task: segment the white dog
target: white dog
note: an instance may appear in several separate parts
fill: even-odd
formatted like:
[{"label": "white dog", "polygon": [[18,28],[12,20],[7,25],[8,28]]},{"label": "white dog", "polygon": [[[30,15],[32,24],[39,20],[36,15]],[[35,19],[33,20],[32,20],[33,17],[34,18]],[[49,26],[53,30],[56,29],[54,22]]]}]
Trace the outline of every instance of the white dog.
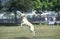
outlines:
[{"label": "white dog", "polygon": [[20,15],[22,19],[21,27],[24,25],[28,25],[30,29],[31,33],[32,31],[34,36],[35,36],[34,26],[29,22],[25,15],[25,14],[20,13]]}]

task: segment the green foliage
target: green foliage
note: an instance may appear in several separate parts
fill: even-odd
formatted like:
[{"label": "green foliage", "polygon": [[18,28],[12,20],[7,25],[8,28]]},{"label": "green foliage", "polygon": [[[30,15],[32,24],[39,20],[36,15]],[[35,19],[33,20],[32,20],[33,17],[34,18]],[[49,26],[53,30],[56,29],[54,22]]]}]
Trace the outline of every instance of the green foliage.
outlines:
[{"label": "green foliage", "polygon": [[35,4],[35,8],[39,9],[42,8],[42,4],[43,5],[40,0],[36,0],[34,6]]},{"label": "green foliage", "polygon": [[10,3],[10,1],[6,3],[6,6],[10,8],[14,7],[14,9],[22,11],[28,11],[32,9],[41,10],[41,9],[44,10],[52,10],[59,11],[60,9],[60,0],[12,0]]},{"label": "green foliage", "polygon": [[1,0],[0,3],[0,13],[2,8]]}]

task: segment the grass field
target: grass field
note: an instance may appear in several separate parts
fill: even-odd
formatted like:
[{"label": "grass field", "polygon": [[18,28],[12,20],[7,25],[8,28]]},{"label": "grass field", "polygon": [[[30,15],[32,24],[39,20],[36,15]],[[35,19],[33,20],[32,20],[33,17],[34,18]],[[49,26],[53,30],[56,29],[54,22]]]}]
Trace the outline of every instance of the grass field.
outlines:
[{"label": "grass field", "polygon": [[31,32],[30,32],[28,27],[27,26],[23,26],[23,28],[22,28],[19,26],[0,26],[0,39],[60,39],[60,26],[58,25],[52,26],[54,25],[47,26],[49,25],[35,25],[36,36],[33,36]]}]

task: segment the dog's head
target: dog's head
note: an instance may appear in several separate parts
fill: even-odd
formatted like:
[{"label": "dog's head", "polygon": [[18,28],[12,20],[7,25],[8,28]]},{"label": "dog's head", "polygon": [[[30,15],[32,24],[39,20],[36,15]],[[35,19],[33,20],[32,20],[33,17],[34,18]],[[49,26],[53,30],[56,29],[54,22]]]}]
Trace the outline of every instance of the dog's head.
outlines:
[{"label": "dog's head", "polygon": [[21,14],[21,17],[25,17],[25,14]]}]

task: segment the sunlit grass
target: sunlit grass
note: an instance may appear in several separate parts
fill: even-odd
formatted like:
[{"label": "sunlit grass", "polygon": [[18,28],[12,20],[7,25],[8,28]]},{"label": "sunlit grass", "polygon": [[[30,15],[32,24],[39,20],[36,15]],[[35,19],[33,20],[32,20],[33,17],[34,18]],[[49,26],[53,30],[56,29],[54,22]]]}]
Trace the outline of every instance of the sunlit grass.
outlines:
[{"label": "sunlit grass", "polygon": [[46,25],[33,25],[35,26],[36,36],[33,36],[31,32],[29,31],[29,27],[25,26],[22,27],[24,28],[22,28],[19,26],[0,26],[0,39],[60,39],[60,26],[58,25],[48,25],[50,26]]}]

